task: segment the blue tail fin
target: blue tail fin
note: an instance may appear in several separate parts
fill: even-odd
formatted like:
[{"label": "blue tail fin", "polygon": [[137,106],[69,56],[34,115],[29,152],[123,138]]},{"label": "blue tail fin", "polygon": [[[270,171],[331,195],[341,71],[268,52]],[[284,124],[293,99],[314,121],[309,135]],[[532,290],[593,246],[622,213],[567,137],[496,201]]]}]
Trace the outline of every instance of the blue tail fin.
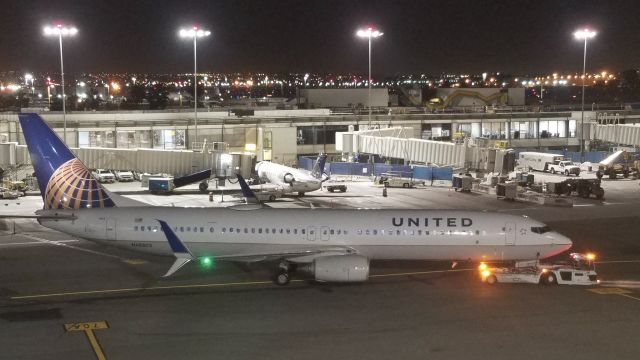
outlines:
[{"label": "blue tail fin", "polygon": [[240,174],[237,174],[238,181],[240,185],[243,195],[246,199],[253,199],[257,201],[257,199],[254,193],[250,188],[244,179]]},{"label": "blue tail fin", "polygon": [[115,207],[115,205],[108,193],[92,176],[87,168],[68,148],[38,114],[20,114],[19,119],[43,199],[45,209],[66,209]]},{"label": "blue tail fin", "polygon": [[324,169],[327,156],[327,155],[322,153],[320,154],[319,154],[317,159],[312,170],[311,175],[317,179],[322,179],[324,173]]}]

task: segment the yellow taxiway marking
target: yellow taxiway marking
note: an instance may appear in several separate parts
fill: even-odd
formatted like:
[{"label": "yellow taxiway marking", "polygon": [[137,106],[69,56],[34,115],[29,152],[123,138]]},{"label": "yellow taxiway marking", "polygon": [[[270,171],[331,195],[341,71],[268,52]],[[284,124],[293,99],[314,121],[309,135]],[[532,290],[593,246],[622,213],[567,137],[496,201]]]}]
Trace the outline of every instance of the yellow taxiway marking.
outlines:
[{"label": "yellow taxiway marking", "polygon": [[[162,286],[129,288],[109,289],[81,291],[56,293],[15,296],[10,297],[11,300],[20,300],[39,299],[61,297],[84,295],[97,295],[151,291],[164,290],[195,289],[228,287],[237,286],[269,285],[274,283],[271,281],[248,281],[244,282],[213,283],[205,284],[196,284],[182,285]],[[370,275],[370,278],[397,277],[416,275],[423,275],[452,272],[458,272],[476,270],[475,269],[463,269],[441,270],[414,272],[394,273]],[[292,283],[302,282],[307,281],[300,279],[293,279]]]},{"label": "yellow taxiway marking", "polygon": [[618,295],[622,296],[639,301],[640,301],[640,298],[631,295],[633,292],[629,290],[620,288],[613,288],[604,287],[600,288],[594,289],[589,289],[587,290],[597,294],[606,295]]},{"label": "yellow taxiway marking", "polygon": [[96,322],[72,323],[64,324],[64,328],[66,332],[79,331],[84,331],[93,349],[98,360],[106,360],[104,353],[93,331],[101,329],[107,329],[110,327],[106,321],[98,321]]}]

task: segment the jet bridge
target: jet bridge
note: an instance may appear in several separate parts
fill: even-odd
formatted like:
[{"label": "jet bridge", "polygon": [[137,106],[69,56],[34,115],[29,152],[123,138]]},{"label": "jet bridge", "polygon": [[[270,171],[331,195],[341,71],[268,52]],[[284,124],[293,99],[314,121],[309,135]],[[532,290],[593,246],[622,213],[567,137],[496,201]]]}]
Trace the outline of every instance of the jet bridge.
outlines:
[{"label": "jet bridge", "polygon": [[[175,176],[199,174],[200,178],[204,171],[209,170],[212,177],[234,177],[238,173],[247,178],[251,176],[253,164],[253,154],[237,153],[230,153],[215,151],[208,151],[198,152],[183,150],[139,149],[93,148],[73,148],[72,150],[85,165],[92,169],[102,168],[115,170],[124,169],[147,173],[167,173]],[[0,166],[6,167],[26,165],[31,163],[26,145],[22,145],[13,142],[9,143],[0,143]]]},{"label": "jet bridge", "polygon": [[590,123],[590,140],[599,140],[629,146],[640,147],[640,124],[604,124]]}]

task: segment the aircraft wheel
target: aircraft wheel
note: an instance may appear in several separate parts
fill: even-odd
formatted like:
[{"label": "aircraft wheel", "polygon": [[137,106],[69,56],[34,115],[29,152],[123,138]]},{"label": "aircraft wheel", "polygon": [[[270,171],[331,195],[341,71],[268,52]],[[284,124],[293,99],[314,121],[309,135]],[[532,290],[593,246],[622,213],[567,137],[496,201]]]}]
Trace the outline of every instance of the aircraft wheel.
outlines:
[{"label": "aircraft wheel", "polygon": [[208,187],[208,183],[206,182],[201,182],[199,185],[199,190],[204,193],[205,192],[207,191]]},{"label": "aircraft wheel", "polygon": [[409,188],[409,184],[407,183],[403,183],[403,188]]},{"label": "aircraft wheel", "polygon": [[274,281],[277,285],[282,286],[287,285],[290,281],[290,275],[288,271],[284,269],[281,269],[276,276],[274,280]]},{"label": "aircraft wheel", "polygon": [[490,275],[490,276],[486,278],[486,283],[492,285],[497,283],[497,279],[495,275]]},{"label": "aircraft wheel", "polygon": [[275,201],[276,198],[275,195],[270,195],[269,198],[270,201]]},{"label": "aircraft wheel", "polygon": [[542,275],[541,278],[540,282],[545,285],[552,285],[557,283],[557,280],[555,276],[552,272],[548,272],[548,273]]}]

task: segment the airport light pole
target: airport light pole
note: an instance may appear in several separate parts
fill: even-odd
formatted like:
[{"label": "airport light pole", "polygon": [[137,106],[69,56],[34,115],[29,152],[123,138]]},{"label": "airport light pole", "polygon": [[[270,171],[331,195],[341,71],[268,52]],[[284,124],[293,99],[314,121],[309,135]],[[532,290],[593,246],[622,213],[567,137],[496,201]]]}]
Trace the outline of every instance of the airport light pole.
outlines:
[{"label": "airport light pole", "polygon": [[581,113],[581,138],[580,142],[581,162],[585,162],[584,143],[585,142],[584,135],[584,117],[585,95],[586,69],[586,64],[587,44],[588,40],[596,36],[596,32],[587,28],[583,28],[585,29],[578,30],[574,32],[574,37],[578,40],[584,40],[583,70],[582,81],[582,90]]},{"label": "airport light pole", "polygon": [[53,26],[45,26],[43,30],[45,36],[49,36],[58,37],[59,42],[60,58],[61,75],[62,97],[63,119],[63,141],[66,145],[67,141],[66,132],[66,108],[65,101],[66,103],[65,90],[64,76],[63,55],[63,45],[62,41],[63,37],[72,36],[76,35],[78,31],[75,27],[71,26],[71,27],[64,26],[63,24],[57,24]]},{"label": "airport light pole", "polygon": [[359,29],[356,33],[358,37],[367,38],[368,40],[368,103],[369,107],[368,120],[368,125],[371,129],[372,118],[371,95],[371,79],[372,81],[371,72],[371,56],[372,42],[372,38],[376,38],[382,36],[383,34],[382,32],[370,26],[365,29]]},{"label": "airport light pole", "polygon": [[179,29],[179,36],[183,38],[193,38],[194,64],[194,98],[195,102],[194,107],[195,137],[195,143],[199,142],[198,141],[197,104],[197,39],[208,36],[212,33],[207,30],[203,30],[198,27],[194,25],[191,29]]}]

